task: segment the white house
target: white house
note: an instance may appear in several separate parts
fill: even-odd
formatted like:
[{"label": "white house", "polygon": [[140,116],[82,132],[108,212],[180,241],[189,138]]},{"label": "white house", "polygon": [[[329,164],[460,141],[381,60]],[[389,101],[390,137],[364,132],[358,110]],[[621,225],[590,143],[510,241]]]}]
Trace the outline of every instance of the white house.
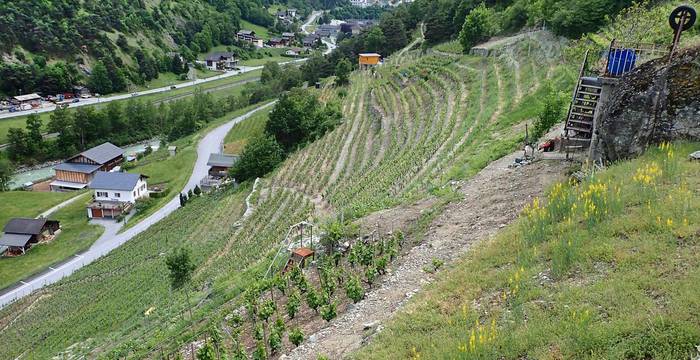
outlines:
[{"label": "white house", "polygon": [[87,209],[89,218],[114,218],[122,214],[128,213],[138,199],[148,197],[147,176],[138,174],[115,172],[97,172],[95,176],[89,185],[90,189],[94,190],[93,201],[88,205]]}]

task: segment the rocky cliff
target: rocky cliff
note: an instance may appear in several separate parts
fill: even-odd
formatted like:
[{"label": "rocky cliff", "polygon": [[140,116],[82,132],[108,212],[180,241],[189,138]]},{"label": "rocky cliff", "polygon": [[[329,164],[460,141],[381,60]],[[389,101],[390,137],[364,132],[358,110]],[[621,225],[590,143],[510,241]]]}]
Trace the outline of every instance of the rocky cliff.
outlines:
[{"label": "rocky cliff", "polygon": [[624,76],[616,85],[611,87],[609,99],[601,109],[601,119],[598,129],[599,142],[598,149],[604,161],[614,161],[639,155],[647,146],[663,141],[682,139],[700,140],[700,48],[693,48],[676,55],[669,64],[668,58],[658,59],[644,64]]}]

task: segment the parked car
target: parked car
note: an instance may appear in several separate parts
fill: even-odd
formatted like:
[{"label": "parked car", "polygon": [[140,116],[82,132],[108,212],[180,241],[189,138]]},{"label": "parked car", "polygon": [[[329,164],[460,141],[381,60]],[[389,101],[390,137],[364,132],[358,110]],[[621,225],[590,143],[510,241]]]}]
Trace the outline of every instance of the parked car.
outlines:
[{"label": "parked car", "polygon": [[87,99],[91,97],[91,95],[89,94],[82,94],[80,97],[84,99]]}]

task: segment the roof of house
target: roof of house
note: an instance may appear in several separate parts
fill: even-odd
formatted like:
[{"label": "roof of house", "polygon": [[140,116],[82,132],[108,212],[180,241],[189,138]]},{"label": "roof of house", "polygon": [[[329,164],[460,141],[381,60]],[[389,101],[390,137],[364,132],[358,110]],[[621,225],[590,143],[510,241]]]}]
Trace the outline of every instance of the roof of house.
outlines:
[{"label": "roof of house", "polygon": [[376,53],[360,53],[359,56],[366,57],[381,57],[381,55]]},{"label": "roof of house", "polygon": [[3,230],[5,233],[22,234],[26,234],[33,235],[40,234],[47,220],[46,218],[33,219],[29,218],[13,218],[6,224]]},{"label": "roof of house", "polygon": [[4,233],[0,239],[0,245],[5,246],[22,247],[26,245],[29,241],[33,235],[27,234],[20,234]]},{"label": "roof of house", "polygon": [[87,150],[79,154],[99,164],[104,164],[111,160],[124,154],[124,150],[117,146],[108,142],[102,144]]},{"label": "roof of house", "polygon": [[308,248],[304,247],[302,248],[298,248],[293,251],[293,253],[303,258],[305,258],[313,255],[314,253],[314,251]]},{"label": "roof of house", "polygon": [[88,186],[92,189],[105,190],[130,191],[135,188],[140,178],[145,177],[144,175],[139,174],[116,172],[107,172],[99,171],[95,176]]},{"label": "roof of house", "polygon": [[282,37],[295,37],[295,34],[291,32],[283,32],[282,35]]},{"label": "roof of house", "polygon": [[269,42],[274,43],[278,43],[284,41],[280,38],[274,37],[270,39]]},{"label": "roof of house", "polygon": [[79,163],[73,163],[68,162],[64,163],[61,163],[54,167],[55,170],[59,170],[79,173],[90,174],[99,169],[100,165],[87,164]]},{"label": "roof of house", "polygon": [[211,153],[207,164],[208,166],[227,167],[231,167],[238,161],[239,157],[234,155],[230,155],[217,153]]},{"label": "roof of house", "polygon": [[13,97],[18,101],[25,101],[36,100],[41,98],[41,96],[35,93],[33,93],[31,94],[21,95]]},{"label": "roof of house", "polygon": [[216,52],[218,53],[213,53],[207,56],[206,60],[209,61],[218,61],[224,59],[231,58],[235,57],[235,54],[231,52]]},{"label": "roof of house", "polygon": [[66,181],[56,180],[55,180],[50,183],[51,188],[52,187],[60,187],[72,189],[82,189],[84,188],[88,185],[84,183],[78,183]]},{"label": "roof of house", "polygon": [[243,35],[253,35],[256,33],[252,30],[241,30],[236,34]]}]

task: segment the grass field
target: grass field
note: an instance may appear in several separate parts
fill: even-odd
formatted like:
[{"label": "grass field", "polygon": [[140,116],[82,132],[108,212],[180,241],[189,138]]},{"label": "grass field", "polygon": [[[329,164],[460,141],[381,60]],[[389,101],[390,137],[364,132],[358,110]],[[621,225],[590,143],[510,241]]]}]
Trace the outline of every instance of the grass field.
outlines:
[{"label": "grass field", "polygon": [[686,160],[685,155],[700,148],[700,143],[679,143],[672,147],[654,148],[638,159],[617,164],[577,185],[564,184],[553,187],[547,197],[525,209],[518,223],[506,229],[493,240],[480,243],[469,255],[439,277],[438,281],[410,303],[367,348],[355,355],[359,359],[414,358],[463,358],[486,359],[498,358],[577,359],[687,359],[697,355],[695,346],[700,344],[700,242],[700,224],[692,219],[700,218],[700,166]]},{"label": "grass field", "polygon": [[76,195],[75,193],[65,192],[66,193],[49,192],[13,191],[7,192],[0,192],[0,228],[4,226],[10,218],[19,217],[33,218],[54,206]]},{"label": "grass field", "polygon": [[[4,257],[0,258],[0,288],[3,288],[42,270],[55,263],[64,260],[78,252],[86,249],[101,235],[104,230],[101,226],[88,224],[85,207],[90,200],[90,194],[81,194],[78,200],[54,213],[49,218],[59,220],[62,231],[51,243],[35,245],[24,255],[11,258]],[[27,198],[23,197],[17,201],[28,202]],[[69,196],[75,196],[75,193],[70,193]],[[45,204],[48,210],[50,204]]]},{"label": "grass field", "polygon": [[228,154],[233,154],[240,155],[248,140],[256,136],[263,134],[269,114],[267,111],[263,111],[240,123],[235,125],[227,135],[224,141],[224,152]]},{"label": "grass field", "polygon": [[283,48],[267,48],[258,51],[264,56],[260,59],[250,59],[241,61],[240,64],[244,66],[262,66],[268,62],[279,62],[277,63],[287,62],[293,60],[292,58],[284,56],[283,55],[287,49]]},{"label": "grass field", "polygon": [[255,32],[257,37],[261,38],[265,40],[269,40],[270,39],[270,35],[268,29],[264,27],[251,23],[245,20],[241,20],[240,27],[241,25],[241,29],[250,30],[256,31]]},{"label": "grass field", "polygon": [[[190,87],[177,89],[161,93],[141,96],[135,98],[141,101],[151,101],[156,103],[178,99],[190,96],[198,89],[203,91],[210,92],[215,96],[224,96],[230,94],[230,86],[236,86],[234,83],[259,78],[261,71],[257,70],[238,75],[216,80]],[[7,133],[9,128],[16,127],[24,128],[27,116],[12,117],[14,118],[0,119],[0,143],[5,143],[7,140]],[[46,113],[38,114],[45,126],[47,124],[51,113]],[[102,104],[90,105],[100,109]],[[123,102],[130,101],[128,99],[116,101]],[[69,108],[69,111],[74,111],[74,109]]]}]

